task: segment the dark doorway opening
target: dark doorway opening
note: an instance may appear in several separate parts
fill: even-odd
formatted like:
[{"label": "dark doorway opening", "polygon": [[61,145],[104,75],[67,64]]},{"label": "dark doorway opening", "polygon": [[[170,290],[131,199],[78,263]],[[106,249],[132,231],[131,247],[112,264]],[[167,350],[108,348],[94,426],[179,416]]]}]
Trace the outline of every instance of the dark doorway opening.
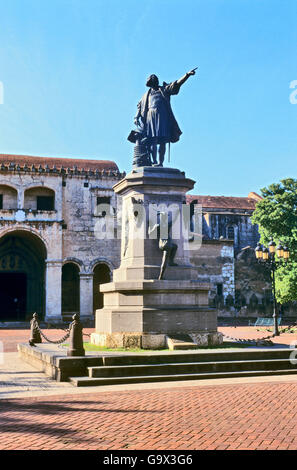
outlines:
[{"label": "dark doorway opening", "polygon": [[21,321],[31,319],[34,312],[38,314],[41,320],[44,314],[45,296],[45,269],[46,249],[44,244],[40,238],[29,232],[25,231],[13,231],[0,238],[0,316],[1,320],[14,321]]},{"label": "dark doorway opening", "polygon": [[62,313],[79,313],[80,309],[80,290],[79,269],[77,265],[73,263],[66,263],[62,268]]},{"label": "dark doorway opening", "polygon": [[7,272],[0,272],[0,321],[22,321],[26,318],[27,284],[27,276],[25,273]]},{"label": "dark doorway opening", "polygon": [[103,299],[103,295],[104,294],[99,291],[99,286],[102,284],[107,283],[111,281],[111,273],[109,268],[106,264],[100,263],[95,267],[93,271],[94,275],[93,280],[93,309],[94,313],[95,313],[97,309],[102,309],[104,304]]}]

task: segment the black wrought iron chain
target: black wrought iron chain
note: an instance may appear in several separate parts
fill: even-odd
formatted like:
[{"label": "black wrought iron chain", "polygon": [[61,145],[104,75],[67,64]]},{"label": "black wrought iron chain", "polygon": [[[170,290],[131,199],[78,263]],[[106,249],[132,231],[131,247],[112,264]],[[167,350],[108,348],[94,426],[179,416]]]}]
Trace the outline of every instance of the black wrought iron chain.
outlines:
[{"label": "black wrought iron chain", "polygon": [[[265,337],[254,339],[245,339],[235,338],[222,333],[224,337],[231,340],[236,341],[240,343],[256,343],[256,345],[258,345],[257,343],[266,343],[269,345],[273,344],[273,343],[270,339],[270,338],[274,338],[276,336],[274,333],[271,335]],[[280,331],[278,332],[281,334],[282,334],[286,331],[291,329],[294,326],[296,326],[297,322],[294,322],[294,323],[286,327]]]},{"label": "black wrought iron chain", "polygon": [[290,330],[292,327],[296,327],[297,323],[296,320],[294,323],[286,327],[280,331],[280,334],[284,333],[286,330]]},{"label": "black wrought iron chain", "polygon": [[[56,327],[53,325],[48,323],[49,330],[50,329],[59,329],[63,331],[69,331],[69,328],[63,327]],[[85,333],[83,333],[83,336],[87,336],[89,337],[92,335]]]},{"label": "black wrought iron chain", "polygon": [[254,339],[247,339],[235,338],[222,333],[224,337],[224,338],[235,341],[241,343],[256,343],[256,345],[261,342],[262,343],[266,343],[269,345],[273,344],[271,340],[269,339],[275,336],[274,334],[266,337]]},{"label": "black wrought iron chain", "polygon": [[35,322],[35,324],[36,328],[44,339],[48,342],[54,344],[61,344],[66,341],[65,340],[69,338],[70,334],[70,333],[69,329],[67,333],[62,339],[56,341],[50,340],[42,331],[39,326],[37,322]]}]

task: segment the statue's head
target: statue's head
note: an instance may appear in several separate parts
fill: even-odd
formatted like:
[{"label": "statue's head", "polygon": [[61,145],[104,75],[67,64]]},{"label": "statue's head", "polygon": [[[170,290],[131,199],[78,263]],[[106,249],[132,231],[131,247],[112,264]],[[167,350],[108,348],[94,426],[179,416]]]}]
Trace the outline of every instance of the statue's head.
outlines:
[{"label": "statue's head", "polygon": [[149,76],[146,83],[146,86],[150,87],[154,87],[159,85],[159,81],[157,76],[154,74],[153,74]]}]

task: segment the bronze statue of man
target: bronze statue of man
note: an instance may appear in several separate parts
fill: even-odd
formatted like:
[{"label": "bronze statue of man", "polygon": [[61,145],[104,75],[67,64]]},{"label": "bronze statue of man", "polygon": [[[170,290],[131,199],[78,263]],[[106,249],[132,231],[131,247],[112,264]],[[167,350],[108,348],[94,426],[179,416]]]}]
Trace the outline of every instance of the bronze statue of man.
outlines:
[{"label": "bronze statue of man", "polygon": [[[181,134],[182,133],[174,116],[170,103],[170,97],[179,93],[180,87],[190,76],[195,74],[195,68],[178,80],[168,84],[163,81],[163,86],[159,86],[159,81],[157,76],[153,74],[148,77],[146,84],[149,89],[143,96],[137,106],[138,111],[134,119],[135,125],[141,128],[143,134],[147,137],[150,147],[153,164],[159,166],[163,166],[166,148],[166,143],[173,143],[178,141]],[[157,149],[159,154],[159,164],[157,164]]]}]

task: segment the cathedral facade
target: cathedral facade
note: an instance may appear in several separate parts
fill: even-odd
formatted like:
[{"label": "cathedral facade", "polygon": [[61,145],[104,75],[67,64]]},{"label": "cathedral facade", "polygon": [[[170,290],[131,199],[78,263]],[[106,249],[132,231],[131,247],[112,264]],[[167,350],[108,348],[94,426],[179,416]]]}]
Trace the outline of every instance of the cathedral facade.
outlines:
[{"label": "cathedral facade", "polygon": [[120,244],[117,238],[103,239],[100,235],[100,225],[103,215],[97,210],[105,204],[116,211],[117,205],[116,197],[111,187],[123,177],[114,161],[105,161],[47,158],[10,155],[0,155],[0,321],[19,321],[26,320],[36,311],[42,319],[54,322],[69,318],[75,312],[79,312],[85,320],[93,318],[94,309],[102,307],[102,299],[99,292],[99,284],[110,280],[113,269],[118,266],[120,254]]}]

